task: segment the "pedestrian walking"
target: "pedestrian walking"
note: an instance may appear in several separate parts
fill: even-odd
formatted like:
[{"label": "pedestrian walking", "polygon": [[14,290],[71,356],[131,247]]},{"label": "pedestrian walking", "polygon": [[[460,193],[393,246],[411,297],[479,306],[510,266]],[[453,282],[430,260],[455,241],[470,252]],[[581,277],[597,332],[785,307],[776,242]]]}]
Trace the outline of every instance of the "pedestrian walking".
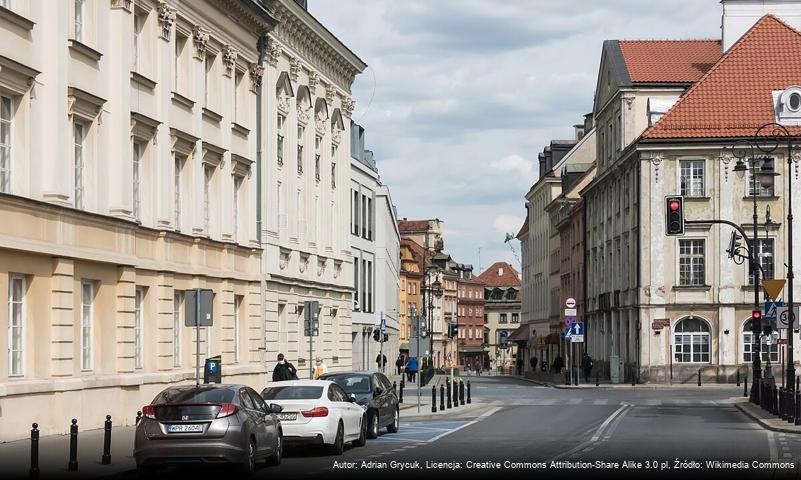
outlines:
[{"label": "pedestrian walking", "polygon": [[385,368],[387,361],[387,357],[383,353],[379,353],[376,358],[377,369],[383,372]]},{"label": "pedestrian walking", "polygon": [[408,376],[408,382],[415,382],[417,373],[419,368],[418,359],[415,357],[411,357],[408,361],[406,368]]},{"label": "pedestrian walking", "polygon": [[397,375],[401,375],[402,374],[402,370],[405,363],[404,355],[400,354],[397,359],[395,363],[397,371]]},{"label": "pedestrian walking", "polygon": [[586,351],[585,351],[582,358],[581,363],[581,367],[584,373],[585,381],[589,383],[589,377],[590,377],[593,365],[593,361]]},{"label": "pedestrian walking", "polygon": [[480,364],[478,359],[475,359],[474,361],[473,368],[475,371],[477,376],[480,376],[481,372],[481,369]]},{"label": "pedestrian walking", "polygon": [[530,358],[530,362],[531,370],[532,372],[536,372],[536,367],[538,362],[538,358],[535,356]]},{"label": "pedestrian walking", "polygon": [[518,376],[519,375],[522,375],[523,363],[523,362],[522,358],[518,358],[516,363]]},{"label": "pedestrian walking", "polygon": [[316,357],[315,362],[315,366],[313,372],[313,379],[319,379],[322,375],[326,374],[328,370],[326,365],[321,357]]},{"label": "pedestrian walking", "polygon": [[294,365],[287,361],[282,353],[279,353],[277,357],[277,363],[273,371],[272,380],[275,382],[279,381],[294,380],[298,379],[297,375],[297,371]]},{"label": "pedestrian walking", "polygon": [[559,374],[564,366],[564,361],[561,355],[556,355],[558,356],[554,359],[553,366],[555,373]]}]

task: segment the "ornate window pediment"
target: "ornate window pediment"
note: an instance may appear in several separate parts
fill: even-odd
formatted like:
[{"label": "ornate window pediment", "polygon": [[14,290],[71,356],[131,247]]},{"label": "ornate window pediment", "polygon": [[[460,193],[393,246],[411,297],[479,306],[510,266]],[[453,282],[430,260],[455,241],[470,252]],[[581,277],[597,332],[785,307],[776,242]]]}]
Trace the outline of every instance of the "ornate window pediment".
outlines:
[{"label": "ornate window pediment", "polygon": [[216,168],[221,166],[223,163],[223,157],[226,151],[225,149],[204,141],[203,144],[203,163]]},{"label": "ornate window pediment", "polygon": [[287,72],[282,72],[280,75],[276,85],[276,97],[278,110],[285,114],[289,114],[289,98],[294,96],[294,92]]},{"label": "ornate window pediment", "polygon": [[161,122],[150,118],[138,113],[131,113],[131,134],[135,139],[147,142],[155,138],[156,133]]},{"label": "ornate window pediment", "polygon": [[172,144],[172,152],[185,157],[191,156],[195,149],[198,138],[176,129],[172,128],[170,131]]},{"label": "ornate window pediment", "polygon": [[329,118],[327,104],[324,98],[318,98],[315,103],[315,126],[317,131],[321,136],[324,135],[326,128],[326,123]]},{"label": "ornate window pediment", "polygon": [[251,171],[251,165],[253,164],[253,160],[247,158],[236,154],[231,154],[232,170],[234,174],[242,177],[249,176]]},{"label": "ornate window pediment", "polygon": [[311,116],[311,99],[309,89],[305,86],[300,86],[298,93],[296,103],[297,114],[298,122],[302,124],[307,124]]},{"label": "ornate window pediment", "polygon": [[68,87],[68,114],[72,116],[80,118],[92,122],[99,116],[106,101],[101,98],[79,89],[72,87]]}]

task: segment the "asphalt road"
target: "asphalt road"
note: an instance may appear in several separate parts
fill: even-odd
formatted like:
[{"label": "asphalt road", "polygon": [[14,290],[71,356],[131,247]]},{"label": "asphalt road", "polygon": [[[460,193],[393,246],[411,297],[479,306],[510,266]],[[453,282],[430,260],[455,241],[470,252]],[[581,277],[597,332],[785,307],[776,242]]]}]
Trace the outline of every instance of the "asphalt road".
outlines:
[{"label": "asphalt road", "polygon": [[[510,377],[471,377],[473,407],[455,409],[415,418],[415,409],[402,414],[400,431],[394,435],[383,431],[378,439],[368,441],[365,447],[348,447],[342,456],[331,456],[325,448],[298,447],[287,449],[280,467],[260,467],[255,478],[371,478],[487,478],[496,475],[545,478],[658,478],[698,477],[711,478],[800,478],[798,465],[801,460],[801,435],[775,433],[761,428],[732,405],[742,394],[742,388],[709,386],[657,389],[642,386],[618,388],[562,389],[541,386]],[[229,472],[205,468],[190,470],[164,469],[159,478],[231,478]],[[115,455],[116,478],[137,478],[130,454]],[[710,468],[706,461],[730,462],[722,468]],[[17,457],[25,457],[21,446]],[[121,441],[114,448],[126,448]],[[90,472],[82,469],[81,478]]]}]

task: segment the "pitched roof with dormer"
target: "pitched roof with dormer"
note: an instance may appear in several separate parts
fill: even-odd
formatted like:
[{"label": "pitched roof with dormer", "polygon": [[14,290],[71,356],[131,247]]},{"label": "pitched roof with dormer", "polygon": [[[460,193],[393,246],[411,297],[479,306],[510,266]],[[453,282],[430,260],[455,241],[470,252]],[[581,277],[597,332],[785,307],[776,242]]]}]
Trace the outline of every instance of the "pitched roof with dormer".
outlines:
[{"label": "pitched roof with dormer", "polygon": [[[697,82],[693,85],[665,115],[641,136],[645,139],[709,138],[726,138],[752,136],[760,126],[776,121],[773,92],[801,83],[801,33],[772,15],[765,15]],[[801,127],[788,127],[792,135],[801,135]]]},{"label": "pitched roof with dormer", "polygon": [[485,283],[486,286],[491,287],[519,287],[521,283],[518,272],[516,271],[512,265],[506,262],[496,262],[479,275],[478,278]]}]

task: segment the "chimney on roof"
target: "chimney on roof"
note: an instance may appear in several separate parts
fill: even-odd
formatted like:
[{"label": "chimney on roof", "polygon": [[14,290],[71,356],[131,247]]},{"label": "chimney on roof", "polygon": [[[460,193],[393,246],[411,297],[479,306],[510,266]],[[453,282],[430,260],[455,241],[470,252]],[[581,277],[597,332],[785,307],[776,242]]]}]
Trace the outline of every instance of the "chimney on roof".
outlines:
[{"label": "chimney on roof", "polygon": [[773,14],[797,30],[801,30],[801,0],[720,0],[723,7],[721,27],[723,52],[725,52],[763,16],[769,14]]}]

